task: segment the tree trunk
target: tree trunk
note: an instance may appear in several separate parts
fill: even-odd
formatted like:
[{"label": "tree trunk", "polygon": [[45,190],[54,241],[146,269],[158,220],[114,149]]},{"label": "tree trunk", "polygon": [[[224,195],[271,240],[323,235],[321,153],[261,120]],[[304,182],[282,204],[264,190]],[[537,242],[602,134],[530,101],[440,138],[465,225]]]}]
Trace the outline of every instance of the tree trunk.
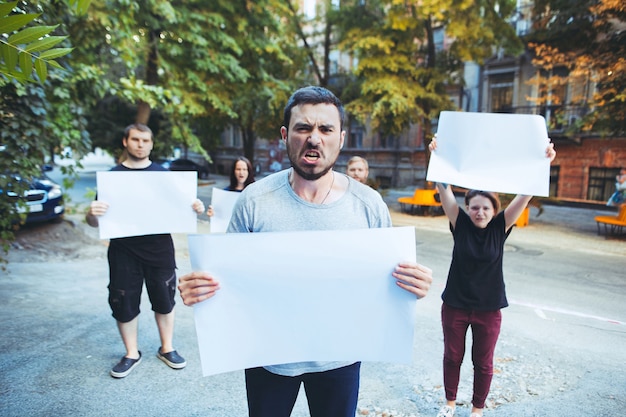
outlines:
[{"label": "tree trunk", "polygon": [[312,69],[315,74],[321,83],[323,79],[323,75],[315,58],[313,48],[309,44],[306,36],[300,24],[300,20],[298,17],[298,12],[294,7],[291,1],[287,1],[286,3],[292,15],[292,20],[295,28],[298,35],[302,41],[310,61]]},{"label": "tree trunk", "polygon": [[136,123],[147,125],[150,117],[151,109],[149,104],[145,102],[141,101],[137,104],[137,108]]},{"label": "tree trunk", "polygon": [[249,159],[253,167],[256,165],[254,160],[255,156],[255,147],[256,137],[252,122],[248,122],[245,126],[242,126],[243,149],[244,155],[247,159]]},{"label": "tree trunk", "polygon": [[[160,30],[154,30],[149,32],[149,50],[146,65],[145,83],[148,85],[158,85],[159,78],[158,75],[158,44],[160,37]],[[143,101],[139,101],[137,111],[136,122],[147,125],[149,121],[151,112],[151,108],[149,104]]]},{"label": "tree trunk", "polygon": [[[429,142],[433,136],[431,118],[430,119],[431,105],[427,100],[424,104],[423,109],[426,116],[423,119],[422,123],[423,129],[421,138],[425,149],[425,166],[427,171],[430,158],[430,152],[427,141]],[[427,68],[435,68],[436,64],[436,54],[434,38],[434,33],[431,20],[427,19],[425,23],[427,35]],[[434,188],[436,185],[425,181],[426,188]]]}]

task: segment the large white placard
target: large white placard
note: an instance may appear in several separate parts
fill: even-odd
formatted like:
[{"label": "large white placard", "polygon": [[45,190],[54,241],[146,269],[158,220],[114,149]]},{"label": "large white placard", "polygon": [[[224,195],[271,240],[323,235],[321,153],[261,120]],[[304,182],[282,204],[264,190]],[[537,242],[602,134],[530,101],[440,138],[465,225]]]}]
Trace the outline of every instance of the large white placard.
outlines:
[{"label": "large white placard", "polygon": [[416,296],[398,287],[391,273],[400,261],[415,261],[415,227],[377,229],[334,231],[189,235],[189,248],[192,268],[209,272],[219,280],[221,287],[213,298],[193,306],[203,374],[209,375],[259,366],[305,361],[377,361],[406,363],[411,361],[415,320]]},{"label": "large white placard", "polygon": [[531,115],[457,112],[443,111],[440,115],[437,133],[437,150],[431,154],[427,175],[427,181],[447,183],[466,188],[514,194],[548,196],[549,190],[550,160],[546,156],[546,151],[549,141],[545,120],[542,116]]},{"label": "large white placard", "polygon": [[109,209],[104,216],[99,217],[99,234],[101,239],[105,239],[164,233],[197,233],[197,214],[191,209],[197,195],[197,176],[196,172],[124,171],[97,172],[97,200],[109,203]]}]

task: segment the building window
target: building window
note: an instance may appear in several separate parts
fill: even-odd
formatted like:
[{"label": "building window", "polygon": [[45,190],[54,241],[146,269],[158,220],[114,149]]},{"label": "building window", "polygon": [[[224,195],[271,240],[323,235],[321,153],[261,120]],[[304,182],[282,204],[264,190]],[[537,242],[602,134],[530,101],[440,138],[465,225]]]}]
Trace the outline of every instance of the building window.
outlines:
[{"label": "building window", "polygon": [[514,73],[509,73],[507,74],[498,74],[489,76],[490,106],[490,111],[496,113],[508,113],[512,112],[513,104],[513,99]]},{"label": "building window", "polygon": [[615,191],[616,176],[619,174],[620,168],[589,168],[589,176],[587,196],[587,200],[604,201],[608,201],[609,198]]},{"label": "building window", "polygon": [[438,27],[433,30],[433,39],[436,51],[439,52],[443,51],[444,49],[445,34],[444,27]]},{"label": "building window", "polygon": [[559,166],[550,166],[550,175],[549,196],[552,197],[557,197],[558,195],[558,187],[560,168]]},{"label": "building window", "polygon": [[238,128],[234,128],[232,131],[231,142],[231,146],[236,147],[241,147],[242,145],[242,139],[241,130]]},{"label": "building window", "polygon": [[356,125],[351,125],[350,130],[348,141],[348,148],[363,148],[363,142],[364,130],[362,126]]},{"label": "building window", "polygon": [[337,74],[340,72],[339,69],[339,62],[335,59],[331,59],[329,63],[329,73],[332,74]]},{"label": "building window", "polygon": [[394,149],[397,147],[398,139],[395,135],[387,135],[381,134],[380,137],[380,147],[386,149]]}]

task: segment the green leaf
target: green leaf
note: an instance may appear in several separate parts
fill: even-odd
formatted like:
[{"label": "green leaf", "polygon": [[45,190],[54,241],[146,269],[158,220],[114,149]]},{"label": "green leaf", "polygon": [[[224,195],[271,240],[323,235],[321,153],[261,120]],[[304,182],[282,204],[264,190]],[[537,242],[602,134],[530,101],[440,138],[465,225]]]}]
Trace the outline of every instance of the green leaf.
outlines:
[{"label": "green leaf", "polygon": [[4,17],[8,15],[15,7],[17,5],[17,1],[13,2],[5,3],[0,3],[0,16]]},{"label": "green leaf", "polygon": [[0,55],[1,61],[5,61],[6,60],[6,56],[5,54],[7,53],[8,49],[13,49],[11,46],[0,42]]},{"label": "green leaf", "polygon": [[67,36],[50,36],[45,38],[27,45],[24,49],[25,51],[32,52],[44,51],[61,42],[67,38]]},{"label": "green leaf", "polygon": [[40,16],[40,14],[19,14],[17,15],[13,15],[0,19],[0,33],[4,34],[4,33],[8,34],[25,26],[36,18]]},{"label": "green leaf", "polygon": [[79,0],[76,9],[75,9],[78,15],[82,15],[86,14],[92,0]]},{"label": "green leaf", "polygon": [[53,26],[40,26],[27,28],[20,31],[12,35],[8,39],[8,43],[16,45],[19,44],[25,44],[39,39],[43,37],[51,32],[59,26],[57,25]]},{"label": "green leaf", "polygon": [[26,53],[20,53],[18,58],[21,71],[26,75],[30,76],[32,72],[32,57],[30,54]]},{"label": "green leaf", "polygon": [[39,54],[39,58],[48,60],[49,59],[54,59],[68,54],[74,49],[72,48],[54,48],[56,49],[51,49],[47,51],[42,52]]},{"label": "green leaf", "polygon": [[58,69],[65,70],[59,63],[53,60],[49,60],[47,61],[46,61],[48,65]]},{"label": "green leaf", "polygon": [[35,65],[35,69],[41,83],[42,83],[46,80],[47,76],[47,68],[46,64],[43,60],[37,59],[36,58]]},{"label": "green leaf", "polygon": [[10,71],[5,68],[1,63],[0,65],[0,74],[6,75],[20,82],[26,82],[31,81],[29,82],[35,81],[30,76],[19,71],[14,70]]},{"label": "green leaf", "polygon": [[18,59],[18,54],[17,50],[9,45],[1,44],[1,48],[2,56],[5,65],[8,71],[13,71],[17,63]]}]

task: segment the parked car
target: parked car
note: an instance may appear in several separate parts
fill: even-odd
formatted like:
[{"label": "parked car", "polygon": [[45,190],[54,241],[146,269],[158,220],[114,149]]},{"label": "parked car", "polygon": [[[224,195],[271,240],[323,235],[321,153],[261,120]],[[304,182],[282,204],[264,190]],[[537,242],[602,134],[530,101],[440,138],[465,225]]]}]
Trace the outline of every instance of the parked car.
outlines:
[{"label": "parked car", "polygon": [[[30,223],[61,219],[65,213],[64,202],[64,193],[62,187],[53,181],[43,171],[41,175],[32,179],[29,184],[29,188],[20,196],[15,192],[11,190],[6,190],[6,196],[17,203],[19,198],[26,204],[18,206],[18,210],[23,213],[27,213],[25,223]],[[17,174],[10,174],[11,181],[20,182],[28,181]],[[44,171],[52,169],[50,167],[44,167]],[[0,189],[0,195],[4,193],[4,190]]]},{"label": "parked car", "polygon": [[189,159],[182,158],[174,160],[169,163],[169,171],[196,171],[199,178],[206,179],[209,175],[209,167],[201,165]]}]

